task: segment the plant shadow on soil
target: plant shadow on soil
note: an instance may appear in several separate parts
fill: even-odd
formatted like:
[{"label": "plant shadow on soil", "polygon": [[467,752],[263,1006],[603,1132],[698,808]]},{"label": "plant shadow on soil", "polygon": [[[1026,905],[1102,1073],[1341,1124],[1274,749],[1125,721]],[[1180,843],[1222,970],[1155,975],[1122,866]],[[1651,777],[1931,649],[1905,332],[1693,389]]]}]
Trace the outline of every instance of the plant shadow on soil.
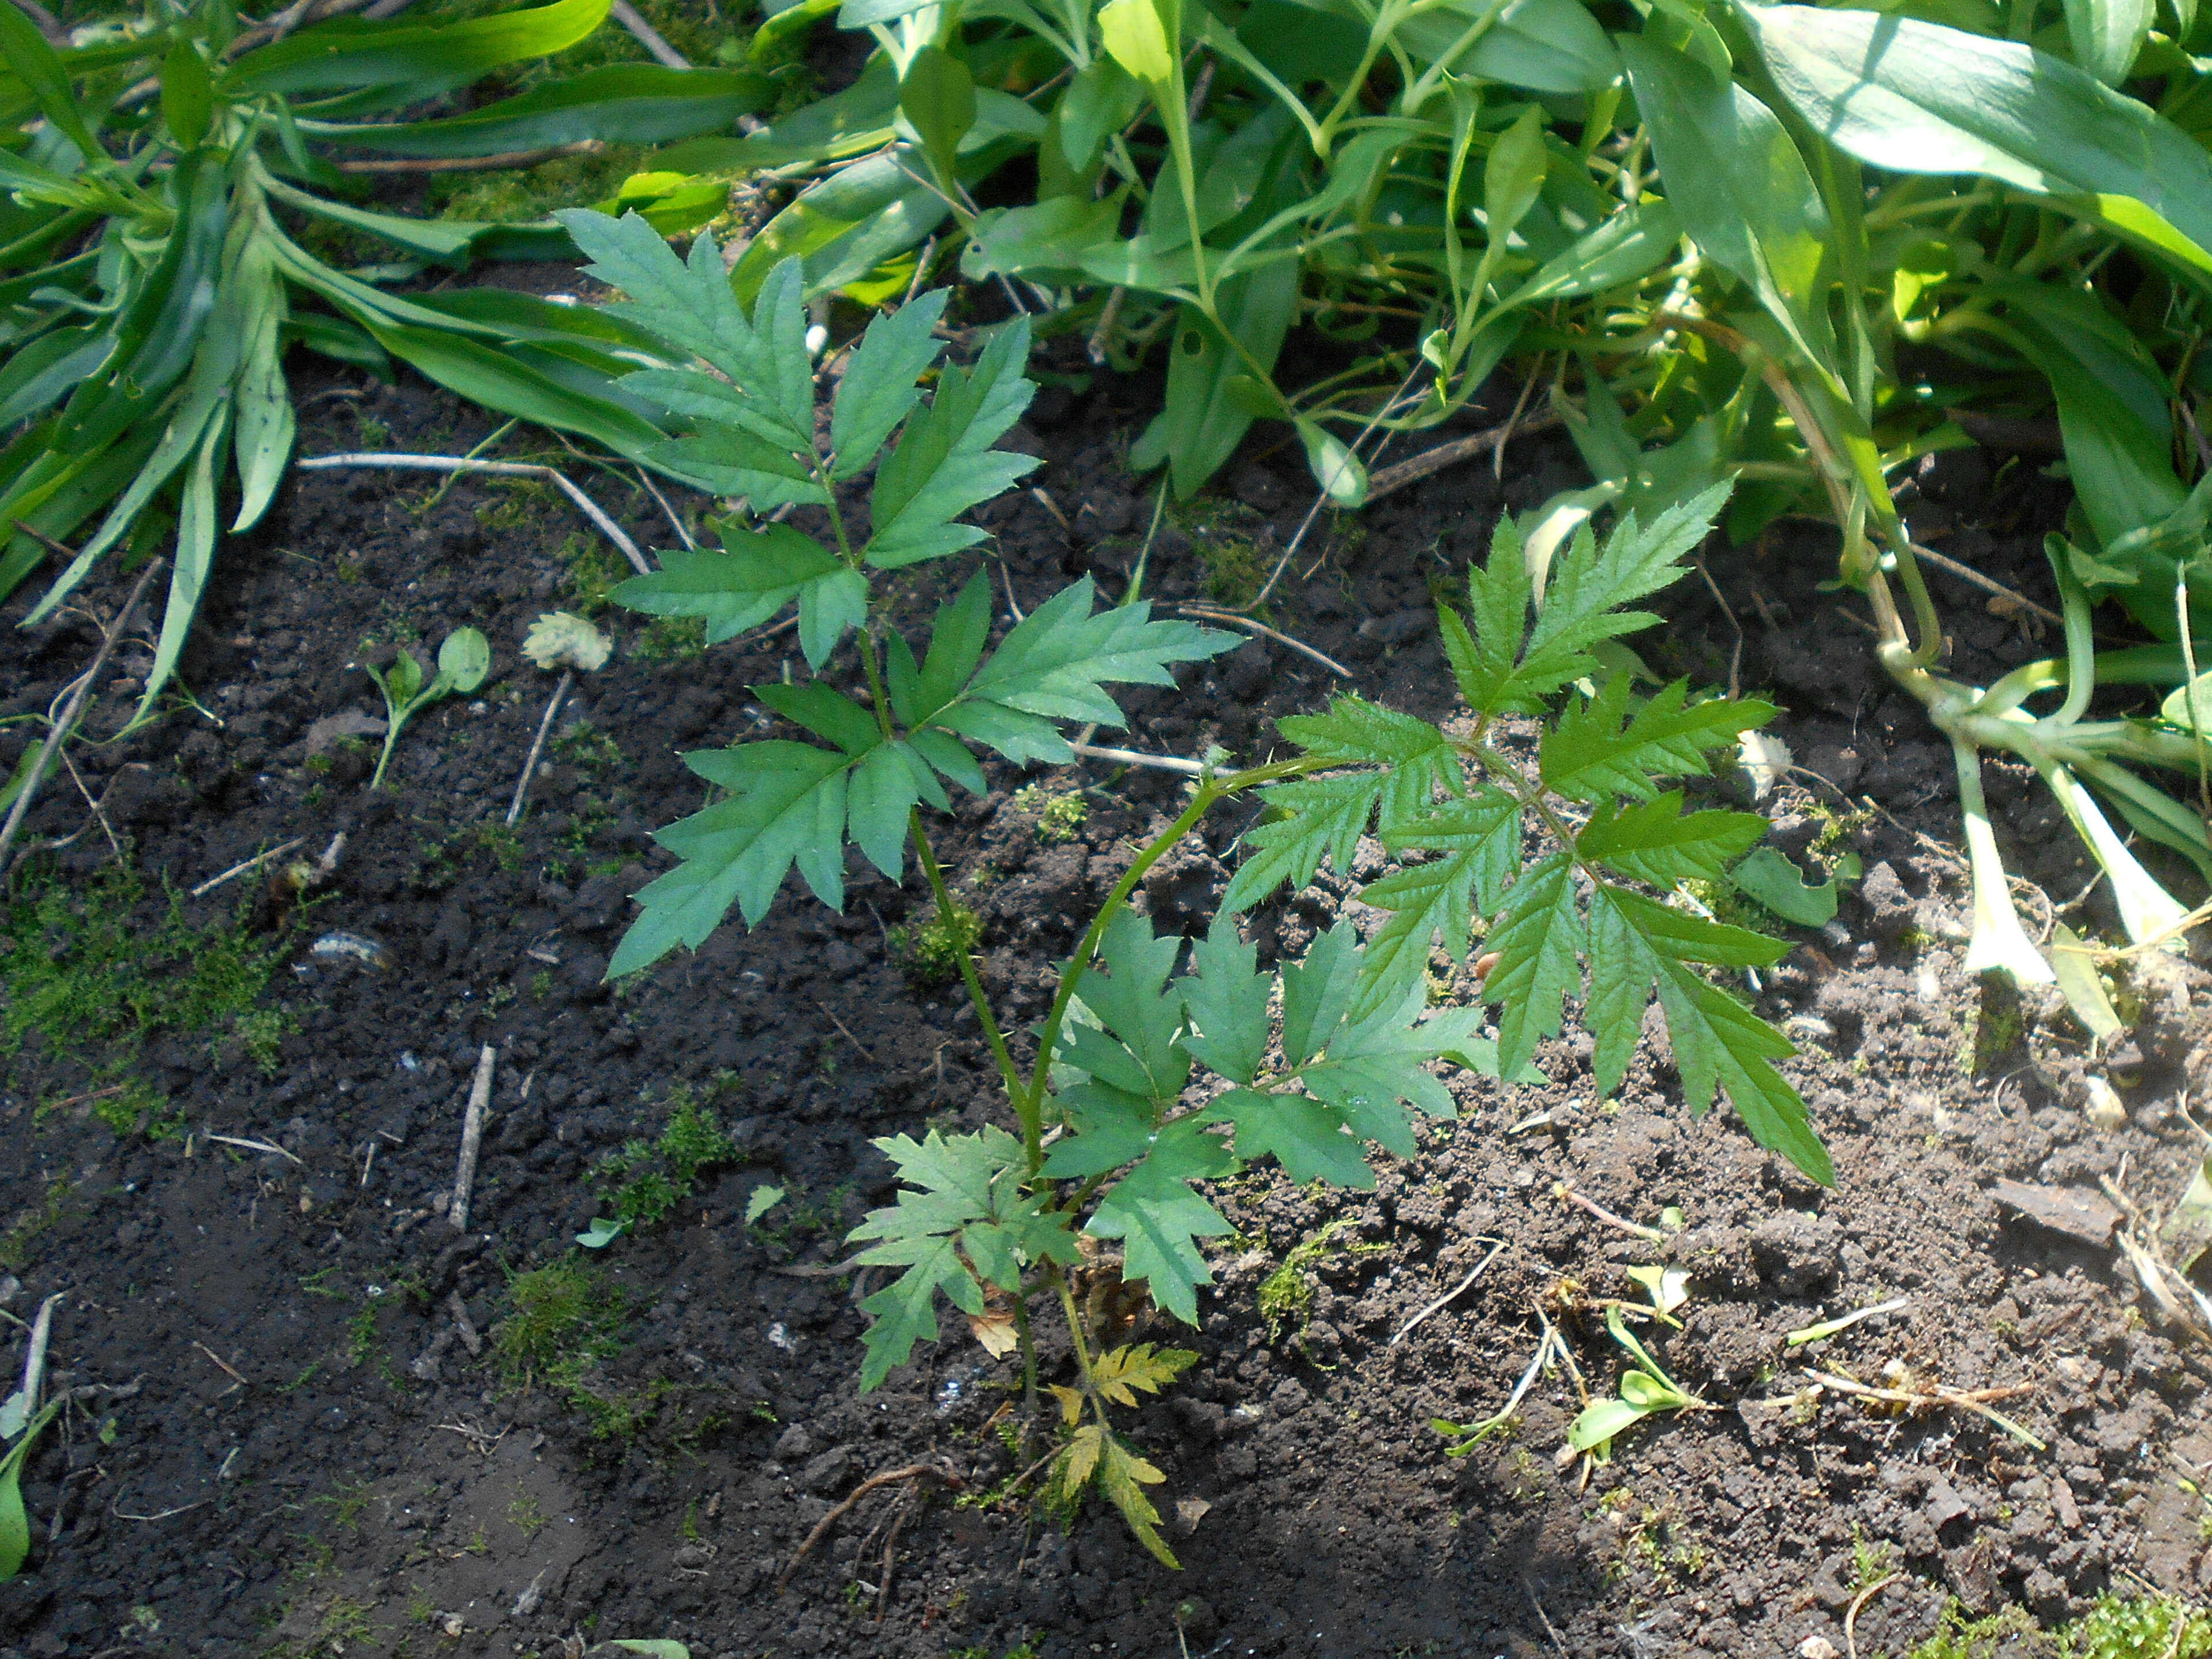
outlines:
[{"label": "plant shadow on soil", "polygon": [[[245,1655],[537,1655],[613,1637],[679,1637],[702,1658],[805,1654],[1578,1655],[1796,1652],[1808,1637],[1843,1646],[1858,1551],[1886,1547],[1907,1576],[1858,1614],[1861,1653],[1901,1655],[1954,1602],[2057,1623],[2136,1581],[2186,1594],[2211,1573],[2202,1498],[2175,1484],[2212,1461],[2202,1363],[2156,1326],[2106,1251],[2001,1211],[1996,1177],[2172,1197],[2195,1153],[2183,1090],[2202,1093],[2200,1020],[2149,994],[2145,1024],[2115,1059],[2130,1122],[2093,1130],[2075,1103],[2087,1054],[2061,1014],[1989,997],[1963,974],[1964,872],[1947,756],[1817,586],[1833,567],[1818,531],[1778,530],[1763,544],[1708,553],[1731,617],[1701,587],[1667,596],[1670,623],[1640,646],[1660,673],[1725,682],[1739,627],[1745,688],[1788,710],[1777,729],[1820,781],[1794,777],[1767,803],[1791,853],[1855,849],[1869,877],[1825,933],[1805,933],[1760,993],[1804,1052],[1790,1063],[1840,1170],[1820,1192],[1754,1148],[1725,1114],[1694,1122],[1649,1044],[1615,1098],[1594,1097],[1585,1038],[1557,1042],[1539,1058],[1550,1082],[1511,1089],[1455,1078],[1462,1117],[1372,1194],[1294,1188],[1278,1175],[1221,1183],[1227,1240],[1197,1333],[1153,1328],[1202,1358],[1132,1432],[1166,1474],[1170,1532],[1187,1571],[1168,1572],[1109,1514],[1066,1528],[1018,1504],[982,1502],[1017,1467],[1000,1433],[1012,1378],[963,1332],[862,1400],[854,1392],[865,1289],[832,1268],[843,1231],[890,1190],[870,1137],[994,1115],[995,1081],[958,997],[917,969],[912,942],[933,923],[918,886],[854,871],[844,916],[789,898],[757,932],[725,927],[696,954],[611,991],[599,982],[629,894],[660,866],[648,830],[698,805],[675,750],[726,739],[766,720],[743,688],[781,677],[780,638],[710,650],[604,613],[617,659],[580,685],[512,832],[497,825],[548,691],[515,651],[524,628],[595,580],[559,501],[456,483],[435,504],[382,475],[301,475],[262,530],[227,552],[185,678],[212,718],[86,751],[84,773],[129,842],[137,889],[90,888],[120,933],[191,942],[161,973],[159,1025],[11,1036],[3,1091],[6,1308],[58,1294],[54,1384],[137,1390],[89,1395],[30,1462],[25,1492],[36,1542],[29,1571],[0,1589],[0,1650]],[[1277,591],[1272,623],[1356,669],[1355,690],[1435,716],[1449,713],[1431,588],[1486,546],[1491,521],[1575,481],[1569,454],[1538,441],[1410,489],[1308,548],[1311,576]],[[1174,810],[1173,778],[1146,772],[994,773],[942,846],[1016,1024],[1040,1012],[1048,963],[1131,853]],[[1664,1255],[1692,1275],[1683,1328],[1656,1346],[1685,1386],[1733,1410],[1651,1421],[1585,1484],[1553,1456],[1580,1402],[1564,1372],[1532,1389],[1510,1431],[1456,1460],[1427,1424],[1498,1410],[1540,1338],[1539,1311],[1561,1326],[1594,1389],[1619,1362],[1587,1298],[1639,1294],[1623,1270]],[[1110,590],[1150,515],[1118,465],[1116,444],[1146,389],[1106,378],[1084,399],[1041,398],[1027,426],[1073,533],[1026,495],[982,514],[1024,607],[1094,568]],[[1171,690],[1130,698],[1136,746],[1264,750],[1271,721],[1340,689],[1307,659],[1256,640]],[[410,726],[394,764],[395,787],[363,793],[368,758],[316,725],[376,694],[356,665],[473,624],[494,641],[493,677]],[[2038,1454],[1978,1418],[1879,1414],[1803,1397],[1788,1331],[1853,1307],[1911,1298],[1813,1352],[1869,1381],[1893,1368],[1961,1389],[2034,1384],[2005,1409],[2051,1449]],[[1925,482],[1915,526],[2000,580],[2039,592],[2038,537],[2055,503],[2027,489],[1995,491],[1979,454],[1947,457]],[[2069,896],[2087,878],[2046,802],[2001,771],[1995,801],[2014,869]],[[1144,890],[1162,925],[1190,926],[1211,908],[1242,826],[1226,817],[1151,876]],[[81,618],[30,633],[0,662],[0,714],[40,708],[90,654]],[[787,1595],[775,1579],[818,1517],[868,1474],[945,1460],[965,1489],[912,1507],[899,1488],[869,1498],[798,1571]],[[1305,505],[1287,457],[1249,459],[1231,472],[1236,536],[1272,556]],[[363,390],[359,409],[408,447],[462,449],[486,423],[419,386]],[[349,836],[335,878],[302,909],[253,872],[201,898],[178,896],[256,852]],[[470,1232],[444,1219],[465,1094],[480,1044],[499,1054]],[[2012,623],[1946,592],[1960,672],[1984,678],[2031,653]],[[1162,599],[1218,586],[1210,530],[1169,529],[1151,556]],[[8,960],[66,965],[87,935],[20,897],[7,914]],[[1251,919],[1265,954],[1295,952],[1340,909],[1324,883]],[[588,1256],[572,1243],[640,1168],[669,1181],[637,1227]],[[189,964],[219,948],[274,969],[189,1020]],[[1687,1230],[1660,1251],[1608,1228],[1554,1194],[1559,1182],[1646,1222],[1676,1204]],[[725,1146],[678,1169],[656,1142],[683,1100],[709,1111]],[[80,884],[113,863],[96,828],[39,865]],[[1474,1286],[1400,1341],[1413,1312],[1459,1281],[1495,1237],[1508,1249]],[[649,544],[667,534],[652,502],[601,482],[603,498]],[[84,817],[74,793],[52,793],[28,827],[69,836]],[[374,941],[383,969],[312,941],[344,931]],[[347,447],[351,427],[313,428],[302,450]]]}]

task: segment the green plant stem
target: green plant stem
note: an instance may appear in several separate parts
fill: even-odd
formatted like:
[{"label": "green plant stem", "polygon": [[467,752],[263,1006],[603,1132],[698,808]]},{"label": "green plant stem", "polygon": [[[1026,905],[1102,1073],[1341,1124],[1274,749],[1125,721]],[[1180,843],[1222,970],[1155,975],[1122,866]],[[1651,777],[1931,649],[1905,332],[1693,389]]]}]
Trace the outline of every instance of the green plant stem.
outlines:
[{"label": "green plant stem", "polygon": [[[957,953],[963,980],[997,1064],[1011,1101],[1020,1114],[1026,1092],[1020,1073],[995,1019],[988,996],[976,971],[972,951],[963,947]],[[917,808],[911,813],[911,826],[919,860],[942,917],[951,918],[954,904]],[[1028,1144],[1029,1123],[1024,1117],[1024,1139]]]}]

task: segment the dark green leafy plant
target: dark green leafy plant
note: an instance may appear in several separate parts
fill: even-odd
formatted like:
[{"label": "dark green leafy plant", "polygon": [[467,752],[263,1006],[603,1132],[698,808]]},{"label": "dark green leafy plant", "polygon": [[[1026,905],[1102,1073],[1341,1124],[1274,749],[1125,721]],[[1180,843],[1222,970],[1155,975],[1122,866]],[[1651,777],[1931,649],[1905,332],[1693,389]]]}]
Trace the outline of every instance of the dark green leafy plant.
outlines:
[{"label": "dark green leafy plant", "polygon": [[[1174,1319],[1196,1323],[1207,1240],[1231,1231],[1199,1184],[1272,1157],[1293,1180],[1371,1189],[1373,1148],[1418,1158],[1415,1117],[1455,1115],[1437,1062],[1516,1075],[1582,995],[1604,1087],[1620,1081],[1656,983],[1692,1109],[1726,1091],[1755,1136],[1823,1182],[1832,1173],[1799,1098],[1772,1066],[1790,1047],[1709,975],[1776,959],[1782,943],[1704,921],[1665,900],[1685,878],[1714,879],[1763,832],[1755,816],[1687,809],[1662,781],[1692,775],[1773,712],[1760,703],[1692,699],[1681,684],[1639,700],[1621,676],[1588,695],[1573,688],[1603,672],[1595,648],[1657,619],[1622,608],[1675,581],[1726,495],[1718,488],[1642,526],[1632,514],[1601,545],[1586,529],[1559,559],[1537,615],[1524,548],[1510,522],[1469,587],[1469,613],[1442,612],[1449,653],[1476,722],[1460,732],[1350,698],[1282,727],[1300,754],[1239,771],[1209,763],[1176,820],[1136,854],[1064,963],[1030,1064],[1018,1062],[965,949],[957,964],[1003,1079],[1012,1126],[880,1140],[904,1187],[854,1231],[855,1262],[902,1270],[872,1296],[861,1385],[872,1389],[939,1330],[940,1295],[995,1340],[1012,1325],[1036,1417],[1035,1298],[1058,1300],[1074,1348],[1053,1489],[1062,1499],[1099,1490],[1158,1558],[1173,1564],[1146,1492],[1158,1474],[1118,1437],[1109,1416],[1189,1364],[1182,1352],[1135,1345],[1096,1352],[1072,1282],[1086,1238],[1120,1245],[1119,1272]],[[921,650],[890,623],[877,574],[956,555],[983,538],[956,516],[1019,478],[1031,463],[990,447],[1029,400],[1019,320],[989,340],[971,368],[944,367],[926,404],[915,384],[938,357],[936,294],[872,324],[849,357],[826,422],[817,419],[795,260],[770,272],[750,308],[734,301],[709,237],[682,263],[641,221],[569,218],[598,276],[627,294],[617,312],[697,365],[641,372],[650,394],[697,422],[659,460],[761,507],[792,501],[821,510],[826,542],[786,524],[726,529],[722,552],[665,553],[664,569],[618,588],[617,601],[653,613],[702,616],[717,641],[796,607],[809,681],[751,687],[752,696],[819,741],[772,738],[684,757],[726,796],[659,834],[682,862],[647,886],[609,972],[625,975],[708,937],[732,908],[757,922],[794,865],[817,897],[842,905],[847,844],[897,880],[910,844],[941,915],[953,908],[921,810],[988,787],[975,747],[1018,764],[1071,758],[1062,724],[1122,724],[1109,683],[1170,684],[1170,665],[1215,656],[1235,641],[1130,605],[1097,613],[1088,578],[1040,605],[993,645],[989,580],[979,573],[939,611]],[[1259,791],[1272,811],[1203,939],[1161,935],[1128,904],[1146,872],[1222,800]],[[1341,922],[1296,960],[1265,972],[1231,918],[1285,884],[1303,887],[1325,859],[1342,872],[1370,827],[1399,864],[1360,896],[1393,915],[1365,944]],[[1432,944],[1463,958],[1474,915],[1489,917],[1498,1036],[1482,1036],[1480,1007],[1427,1008]],[[1502,750],[1498,720],[1553,714],[1533,760]],[[851,497],[872,463],[865,534]],[[1548,848],[1524,866],[1527,830]]]},{"label": "dark green leafy plant", "polygon": [[[631,337],[605,318],[506,291],[393,292],[386,283],[489,252],[557,253],[568,246],[556,228],[412,219],[356,205],[339,155],[450,161],[533,155],[591,141],[659,142],[721,128],[772,99],[773,83],[759,71],[609,65],[451,116],[394,121],[392,112],[462,91],[501,65],[563,51],[602,26],[609,0],[561,0],[532,9],[432,21],[332,17],[288,33],[283,23],[243,27],[227,0],[199,0],[91,32],[88,44],[50,43],[15,5],[0,11],[0,597],[14,591],[83,525],[99,524],[27,616],[27,626],[51,617],[105,555],[176,536],[168,601],[140,711],[149,711],[174,668],[223,532],[250,528],[264,513],[288,464],[295,425],[283,360],[292,343],[384,374],[396,358],[471,400],[635,454],[661,437],[652,408],[609,392]],[[385,244],[394,262],[344,270],[309,252],[309,228]]]}]

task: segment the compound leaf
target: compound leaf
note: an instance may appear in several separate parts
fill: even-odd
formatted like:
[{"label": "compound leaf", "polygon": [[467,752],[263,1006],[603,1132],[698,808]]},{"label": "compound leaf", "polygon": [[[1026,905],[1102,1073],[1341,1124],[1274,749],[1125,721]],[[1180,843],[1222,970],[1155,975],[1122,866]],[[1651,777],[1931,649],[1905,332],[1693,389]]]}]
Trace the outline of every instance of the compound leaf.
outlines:
[{"label": "compound leaf", "polygon": [[939,289],[921,295],[890,315],[872,321],[847,364],[836,398],[831,421],[832,478],[842,482],[865,470],[899,422],[907,418],[919,400],[918,378],[934,363],[943,347],[933,334],[950,290]]},{"label": "compound leaf", "polygon": [[1376,1183],[1360,1139],[1350,1133],[1344,1114],[1336,1108],[1302,1094],[1265,1094],[1241,1089],[1227,1092],[1208,1106],[1209,1114],[1234,1126],[1236,1156],[1248,1163],[1272,1154],[1292,1181],[1302,1186],[1319,1179],[1352,1190],[1372,1190]]},{"label": "compound leaf", "polygon": [[555,216],[592,262],[586,273],[622,291],[626,297],[605,307],[720,372],[720,380],[694,369],[628,377],[624,384],[662,396],[687,381],[701,396],[714,396],[721,416],[783,451],[811,451],[815,439],[812,369],[805,348],[799,262],[787,258],[769,274],[749,316],[733,291],[714,236],[703,231],[694,239],[687,262],[678,258],[660,233],[634,210],[616,220],[592,210],[571,210]]},{"label": "compound leaf", "polygon": [[871,504],[873,531],[865,553],[869,563],[885,568],[902,567],[958,550],[984,538],[981,529],[952,523],[958,514],[1000,494],[1038,465],[1037,458],[990,447],[1025,410],[1036,387],[1023,374],[1029,349],[1029,324],[1024,317],[995,336],[970,371],[951,366],[942,373],[933,401],[908,416],[896,449],[878,465]]},{"label": "compound leaf", "polygon": [[1263,1059],[1269,1034],[1268,1011],[1273,976],[1255,971],[1256,947],[1241,939],[1233,921],[1224,915],[1216,917],[1206,939],[1193,945],[1192,964],[1196,973],[1176,981],[1189,1027],[1181,1038],[1184,1048],[1214,1072],[1237,1083],[1250,1083]]},{"label": "compound leaf", "polygon": [[696,949],[736,902],[750,926],[765,914],[793,861],[817,897],[842,909],[847,773],[858,757],[795,742],[769,740],[724,750],[691,752],[684,757],[693,772],[731,791],[731,798],[662,829],[654,838],[684,861],[637,894],[643,912],[627,931],[608,968],[609,977],[617,978],[648,965],[679,945]]},{"label": "compound leaf", "polygon": [[[861,599],[865,601],[865,580],[811,538],[787,525],[768,524],[753,533],[732,529],[723,533],[723,551],[660,550],[660,570],[625,580],[613,590],[612,598],[624,607],[650,615],[699,617],[706,620],[708,644],[720,643],[775,617],[793,600],[846,576],[861,582]],[[832,599],[826,608],[835,614],[845,614],[848,600]],[[818,667],[818,660],[810,650],[809,661]]]},{"label": "compound leaf", "polygon": [[1597,860],[1622,874],[1665,888],[1684,879],[1718,880],[1729,865],[1757,843],[1767,830],[1766,821],[1759,815],[1723,811],[1683,811],[1684,798],[1680,791],[1669,791],[1637,805],[1601,801],[1575,840],[1582,857]]},{"label": "compound leaf", "polygon": [[1547,787],[1571,799],[1593,800],[1625,793],[1645,799],[1655,794],[1654,778],[1709,774],[1705,751],[1736,744],[1744,731],[1762,724],[1777,712],[1764,702],[1717,700],[1686,705],[1687,682],[1677,681],[1639,705],[1632,696],[1632,677],[1622,673],[1607,681],[1596,696],[1565,708],[1540,741],[1540,772]]},{"label": "compound leaf", "polygon": [[1091,1364],[1091,1382],[1100,1395],[1113,1403],[1133,1407],[1139,1405],[1135,1391],[1156,1394],[1197,1361],[1199,1355],[1191,1351],[1172,1348],[1157,1348],[1150,1342],[1125,1346],[1099,1355]]},{"label": "compound leaf", "polygon": [[1349,920],[1341,921],[1316,939],[1301,961],[1282,968],[1282,1049],[1288,1063],[1299,1066],[1320,1053],[1333,1037],[1350,1006],[1362,963],[1356,930]]},{"label": "compound leaf", "polygon": [[1283,815],[1261,823],[1243,836],[1245,854],[1222,900],[1222,914],[1233,915],[1250,908],[1287,881],[1295,891],[1309,884],[1324,857],[1340,872],[1349,870],[1358,838],[1365,830],[1388,783],[1388,774],[1367,770],[1324,778],[1293,780],[1262,790],[1269,811]]},{"label": "compound leaf", "polygon": [[[1097,1474],[1098,1486],[1120,1511],[1132,1532],[1155,1558],[1171,1569],[1180,1570],[1180,1564],[1158,1532],[1160,1516],[1142,1491],[1143,1486],[1162,1484],[1166,1478],[1155,1466],[1127,1451],[1115,1436],[1103,1431]],[[1125,0],[1125,3],[1150,4],[1150,0]]]},{"label": "compound leaf", "polygon": [[1514,1076],[1532,1056],[1537,1042],[1561,1029],[1564,998],[1580,985],[1578,957],[1584,930],[1577,907],[1571,863],[1565,853],[1554,853],[1528,867],[1511,888],[1503,913],[1486,940],[1498,958],[1484,981],[1484,1000],[1498,1004],[1498,1064],[1502,1075]]}]

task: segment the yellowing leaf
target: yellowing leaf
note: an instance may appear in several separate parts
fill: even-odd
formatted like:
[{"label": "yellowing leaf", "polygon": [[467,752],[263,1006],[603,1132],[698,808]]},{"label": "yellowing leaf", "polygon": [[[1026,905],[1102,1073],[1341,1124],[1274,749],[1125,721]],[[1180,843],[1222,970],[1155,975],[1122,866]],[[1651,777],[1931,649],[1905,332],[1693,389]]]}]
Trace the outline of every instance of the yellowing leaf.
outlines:
[{"label": "yellowing leaf", "polygon": [[1115,1438],[1103,1437],[1099,1487],[1121,1512],[1131,1530],[1153,1555],[1169,1567],[1180,1571],[1180,1564],[1158,1532],[1160,1516],[1141,1490],[1144,1486],[1163,1485],[1165,1477],[1155,1466],[1127,1451]]},{"label": "yellowing leaf", "polygon": [[1012,1313],[994,1308],[981,1315],[966,1315],[968,1324],[979,1343],[994,1358],[1003,1358],[1018,1346],[1019,1339]]},{"label": "yellowing leaf", "polygon": [[1079,1419],[1083,1404],[1083,1397],[1079,1390],[1064,1385],[1048,1384],[1048,1389],[1060,1402],[1064,1424],[1072,1427]]},{"label": "yellowing leaf", "polygon": [[611,641],[589,620],[566,611],[544,614],[531,625],[522,647],[523,653],[542,670],[594,671],[604,665],[611,653]]},{"label": "yellowing leaf", "polygon": [[1182,1349],[1155,1349],[1151,1343],[1126,1346],[1099,1356],[1091,1367],[1092,1381],[1100,1395],[1113,1403],[1133,1407],[1139,1403],[1132,1389],[1156,1393],[1197,1361],[1197,1353]]},{"label": "yellowing leaf", "polygon": [[[1102,1429],[1093,1423],[1076,1431],[1061,1457],[1060,1476],[1062,1496],[1072,1499],[1088,1483],[1099,1464],[1103,1447],[1109,1443]],[[1065,1392],[1055,1388],[1055,1393]]]}]

